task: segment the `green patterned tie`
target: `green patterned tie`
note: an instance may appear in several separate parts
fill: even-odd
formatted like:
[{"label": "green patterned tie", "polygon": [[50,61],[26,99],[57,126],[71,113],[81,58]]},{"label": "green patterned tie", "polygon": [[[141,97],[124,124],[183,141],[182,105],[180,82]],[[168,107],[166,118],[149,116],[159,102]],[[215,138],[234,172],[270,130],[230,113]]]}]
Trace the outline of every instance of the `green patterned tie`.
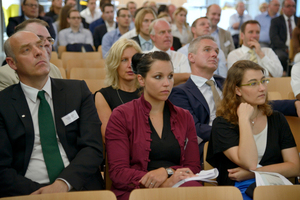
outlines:
[{"label": "green patterned tie", "polygon": [[38,94],[38,98],[40,99],[40,103],[38,113],[38,119],[40,135],[40,139],[44,158],[50,181],[50,183],[53,183],[64,168],[64,166],[59,149],[56,134],[54,123],[50,106],[45,98],[45,91],[39,91]]}]

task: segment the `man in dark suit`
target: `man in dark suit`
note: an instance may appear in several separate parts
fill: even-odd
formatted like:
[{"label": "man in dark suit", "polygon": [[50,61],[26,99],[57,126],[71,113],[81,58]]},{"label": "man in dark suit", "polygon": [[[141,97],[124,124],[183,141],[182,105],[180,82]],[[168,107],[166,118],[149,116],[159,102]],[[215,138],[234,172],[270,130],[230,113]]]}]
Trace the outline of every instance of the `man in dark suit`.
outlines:
[{"label": "man in dark suit", "polygon": [[282,65],[284,69],[284,71],[287,71],[288,60],[289,56],[290,41],[292,34],[293,30],[296,26],[298,18],[295,15],[296,10],[296,6],[294,0],[284,0],[282,4],[282,10],[283,14],[271,20],[271,24],[269,33],[270,37],[271,47],[279,58]]},{"label": "man in dark suit", "polygon": [[93,34],[94,45],[97,50],[98,46],[102,45],[102,39],[103,37],[107,32],[115,29],[118,28],[118,24],[115,22],[114,21],[114,7],[113,5],[109,3],[110,4],[104,4],[103,7],[103,12],[102,17],[105,19],[104,24],[102,24],[96,27]]},{"label": "man in dark suit", "polygon": [[[0,148],[0,196],[7,196],[65,192],[72,190],[98,190],[103,188],[103,180],[99,170],[99,166],[103,159],[102,139],[100,130],[101,126],[93,100],[92,95],[83,81],[56,79],[49,78],[49,60],[42,40],[32,32],[21,31],[16,33],[7,40],[4,45],[5,52],[7,56],[6,61],[18,74],[21,83],[11,86],[0,92]],[[49,152],[49,148],[54,149]]]},{"label": "man in dark suit", "polygon": [[[212,80],[216,89],[216,92],[221,99],[222,97],[222,93],[224,78],[217,75],[212,75],[218,66],[218,61],[217,57],[219,49],[212,36],[201,36],[193,40],[190,44],[188,57],[190,64],[192,73],[187,82],[178,86],[173,88],[171,95],[169,96],[169,100],[175,105],[181,107],[190,111],[194,119],[198,140],[200,156],[202,162],[203,149],[205,142],[209,141],[212,122],[216,116],[216,112],[215,99],[212,87],[205,81]],[[282,112],[286,115],[291,115],[296,116],[300,109],[300,101],[290,100],[284,101],[274,101],[273,107],[277,110]],[[295,107],[297,104],[297,112]]]},{"label": "man in dark suit", "polygon": [[48,23],[49,27],[47,27],[48,30],[52,38],[57,38],[54,36],[56,36],[52,23],[52,19],[48,17],[40,17],[38,11],[38,7],[39,5],[38,0],[24,0],[22,6],[23,15],[17,17],[13,17],[9,18],[9,22],[7,28],[7,35],[10,36],[14,33],[14,30],[17,25],[28,19],[35,18],[37,18],[45,21]]}]

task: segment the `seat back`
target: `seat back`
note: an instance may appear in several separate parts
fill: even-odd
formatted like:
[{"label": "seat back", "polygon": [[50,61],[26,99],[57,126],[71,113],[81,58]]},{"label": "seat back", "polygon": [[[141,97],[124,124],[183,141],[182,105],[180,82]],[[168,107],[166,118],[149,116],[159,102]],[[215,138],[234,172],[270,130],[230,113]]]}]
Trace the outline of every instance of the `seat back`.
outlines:
[{"label": "seat back", "polygon": [[255,188],[254,193],[253,200],[284,200],[282,199],[291,200],[299,200],[300,198],[300,185],[273,185],[271,186],[260,186]]},{"label": "seat back", "polygon": [[67,61],[70,60],[74,59],[79,60],[91,60],[100,59],[100,56],[98,52],[88,52],[84,53],[80,52],[63,52],[61,56],[61,60],[62,58],[64,68],[66,68],[67,64]]},{"label": "seat back", "polygon": [[60,67],[57,69],[59,69],[63,79],[66,79],[66,70],[64,68]]},{"label": "seat back", "polygon": [[106,72],[104,68],[72,68],[70,74],[70,79],[81,79],[79,80],[86,79],[105,79]]},{"label": "seat back", "polygon": [[84,199],[91,200],[98,200],[102,199],[109,200],[116,200],[116,197],[114,193],[110,191],[106,190],[103,190],[99,191],[87,191],[73,192],[63,193],[43,194],[35,195],[17,196],[13,197],[1,198],[1,200],[62,200],[60,199],[67,200],[86,200]]},{"label": "seat back", "polygon": [[298,152],[300,152],[300,118],[298,117],[289,116],[285,116],[292,132],[297,146]]},{"label": "seat back", "polygon": [[138,189],[133,190],[130,195],[129,200],[151,200],[155,199],[172,200],[185,200],[183,199],[192,200],[200,200],[198,199],[205,200],[243,200],[241,193],[237,187],[231,186],[220,186],[216,187],[208,186],[206,187],[188,187],[170,188]]},{"label": "seat back", "polygon": [[85,67],[94,68],[105,68],[105,60],[103,59],[98,59],[94,60],[84,60],[83,63],[84,61],[84,65]]},{"label": "seat back", "polygon": [[[207,142],[204,144],[203,155],[203,164],[204,170],[209,170],[215,168],[213,167],[206,161],[207,153],[208,146],[209,142]],[[212,184],[205,182],[204,181],[204,186],[213,186]]]},{"label": "seat back", "polygon": [[50,62],[51,63],[55,65],[55,66],[59,68],[63,68],[63,65],[62,60],[58,59],[51,59]]},{"label": "seat back", "polygon": [[86,83],[92,94],[93,92],[93,94],[97,91],[104,87],[105,87],[104,80],[102,79],[83,79]]},{"label": "seat back", "polygon": [[272,77],[268,79],[270,79],[270,83],[268,85],[268,92],[279,92],[281,95],[282,99],[288,99],[288,93],[292,91],[291,82],[291,77]]},{"label": "seat back", "polygon": [[268,100],[282,100],[282,97],[280,93],[276,91],[272,91],[274,92],[268,92]]}]

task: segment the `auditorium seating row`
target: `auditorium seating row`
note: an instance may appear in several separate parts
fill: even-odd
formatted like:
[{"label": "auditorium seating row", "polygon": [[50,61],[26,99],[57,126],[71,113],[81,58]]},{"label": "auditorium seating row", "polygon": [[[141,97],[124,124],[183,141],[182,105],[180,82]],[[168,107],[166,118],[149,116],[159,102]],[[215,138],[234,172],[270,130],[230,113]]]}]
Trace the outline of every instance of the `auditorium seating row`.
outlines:
[{"label": "auditorium seating row", "polygon": [[[159,199],[168,200],[182,200],[186,199],[191,200],[217,200],[243,200],[242,196],[240,192],[236,187],[232,186],[222,186],[214,187],[209,186],[205,187],[191,187],[169,188],[141,189],[136,189],[132,191],[130,195],[129,200],[161,200]],[[1,198],[1,200],[80,200],[84,199],[93,200],[98,200],[102,199],[109,200],[116,200],[116,197],[113,192],[106,190],[96,191],[74,192],[65,193],[47,194],[35,195],[19,196],[15,197]],[[280,186],[262,186],[255,188],[254,193],[254,200],[280,200],[284,199],[293,200],[298,200],[300,195],[300,185],[290,185]]]}]

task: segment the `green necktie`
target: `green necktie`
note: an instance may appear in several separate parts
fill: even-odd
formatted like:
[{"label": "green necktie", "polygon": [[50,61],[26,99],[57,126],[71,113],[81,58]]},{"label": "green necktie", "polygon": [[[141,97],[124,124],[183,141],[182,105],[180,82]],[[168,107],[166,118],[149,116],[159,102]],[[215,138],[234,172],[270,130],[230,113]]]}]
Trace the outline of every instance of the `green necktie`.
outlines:
[{"label": "green necktie", "polygon": [[38,94],[38,98],[40,99],[40,103],[38,113],[38,119],[40,135],[40,139],[44,158],[50,181],[50,183],[53,183],[64,168],[64,166],[59,149],[56,134],[54,123],[50,106],[45,98],[45,91],[39,91]]}]

